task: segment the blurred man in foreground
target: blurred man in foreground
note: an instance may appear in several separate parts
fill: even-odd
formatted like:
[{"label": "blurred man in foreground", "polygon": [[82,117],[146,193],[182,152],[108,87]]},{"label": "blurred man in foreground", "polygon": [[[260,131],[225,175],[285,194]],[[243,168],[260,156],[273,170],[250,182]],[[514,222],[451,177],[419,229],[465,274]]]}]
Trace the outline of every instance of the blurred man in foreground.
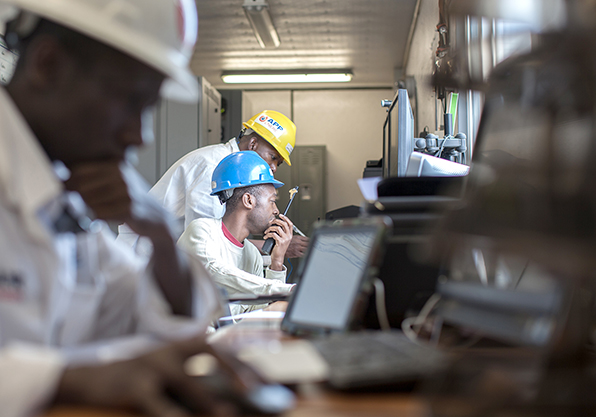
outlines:
[{"label": "blurred man in foreground", "polygon": [[[142,145],[142,117],[153,106],[161,93],[196,99],[196,79],[187,68],[197,33],[197,18],[194,0],[1,0],[0,5],[11,18],[6,24],[6,42],[20,57],[10,84],[0,90],[0,375],[2,416],[24,416],[56,395],[56,401],[76,399],[80,403],[133,407],[155,416],[169,415],[165,408],[180,409],[165,397],[166,388],[192,400],[189,404],[208,410],[214,399],[196,382],[184,377],[182,365],[187,356],[207,349],[201,339],[181,342],[127,362],[112,361],[130,358],[162,344],[167,340],[201,336],[219,308],[218,293],[201,264],[178,253],[163,208],[149,198],[135,195],[130,170],[122,168],[128,150]],[[149,238],[156,249],[149,263],[138,260],[128,248],[117,243],[105,224],[95,219],[126,221],[135,232]]]}]

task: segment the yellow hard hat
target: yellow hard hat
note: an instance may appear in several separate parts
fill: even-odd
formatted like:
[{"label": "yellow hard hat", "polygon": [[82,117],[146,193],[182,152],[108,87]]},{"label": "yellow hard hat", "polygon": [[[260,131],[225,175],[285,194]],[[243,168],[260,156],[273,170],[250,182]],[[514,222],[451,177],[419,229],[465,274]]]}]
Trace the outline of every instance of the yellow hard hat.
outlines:
[{"label": "yellow hard hat", "polygon": [[292,121],[280,112],[269,110],[266,110],[254,116],[248,121],[243,123],[243,126],[254,131],[273,146],[278,152],[286,163],[291,166],[290,155],[293,150],[295,145],[296,127]]}]

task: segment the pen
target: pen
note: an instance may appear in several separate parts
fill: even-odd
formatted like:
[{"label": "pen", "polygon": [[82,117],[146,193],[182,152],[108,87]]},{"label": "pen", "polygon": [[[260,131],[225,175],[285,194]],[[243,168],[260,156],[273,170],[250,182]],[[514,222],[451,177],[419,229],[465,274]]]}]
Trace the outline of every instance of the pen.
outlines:
[{"label": "pen", "polygon": [[293,225],[293,231],[299,235],[303,237],[307,237],[306,236],[296,225]]}]

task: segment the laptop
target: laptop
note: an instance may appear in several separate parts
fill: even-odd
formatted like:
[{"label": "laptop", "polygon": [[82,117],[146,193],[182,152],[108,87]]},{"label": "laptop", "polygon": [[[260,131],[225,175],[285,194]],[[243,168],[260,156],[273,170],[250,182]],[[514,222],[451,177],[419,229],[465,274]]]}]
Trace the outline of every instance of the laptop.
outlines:
[{"label": "laptop", "polygon": [[390,229],[389,217],[379,216],[374,218],[345,220],[333,222],[319,222],[315,226],[307,252],[297,271],[297,285],[289,301],[285,316],[281,324],[282,330],[293,335],[319,335],[346,331],[357,327],[363,316],[366,303],[371,292],[373,279],[377,276],[383,257],[385,238]]},{"label": "laptop", "polygon": [[432,349],[414,344],[400,331],[383,332],[379,331],[361,331],[364,314],[372,291],[374,278],[378,277],[383,260],[387,237],[391,228],[391,221],[384,215],[368,218],[349,219],[334,223],[319,223],[315,229],[306,256],[298,272],[298,284],[291,297],[281,325],[282,330],[293,335],[307,336],[328,366],[327,384],[332,387],[343,390],[395,386],[399,388],[410,387],[412,383],[437,370],[438,366],[445,363],[444,356]]}]

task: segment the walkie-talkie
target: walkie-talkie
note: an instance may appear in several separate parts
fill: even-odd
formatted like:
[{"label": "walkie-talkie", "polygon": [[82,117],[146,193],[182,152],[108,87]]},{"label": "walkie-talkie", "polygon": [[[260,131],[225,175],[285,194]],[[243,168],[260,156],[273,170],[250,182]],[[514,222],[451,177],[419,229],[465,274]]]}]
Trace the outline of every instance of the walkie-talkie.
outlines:
[{"label": "walkie-talkie", "polygon": [[[275,244],[275,240],[273,238],[269,238],[267,239],[266,239],[261,250],[261,252],[266,253],[264,254],[270,255],[271,252]],[[283,213],[284,217],[287,213],[294,198],[298,191],[299,186],[297,186],[289,190],[290,198],[290,199]]]}]

